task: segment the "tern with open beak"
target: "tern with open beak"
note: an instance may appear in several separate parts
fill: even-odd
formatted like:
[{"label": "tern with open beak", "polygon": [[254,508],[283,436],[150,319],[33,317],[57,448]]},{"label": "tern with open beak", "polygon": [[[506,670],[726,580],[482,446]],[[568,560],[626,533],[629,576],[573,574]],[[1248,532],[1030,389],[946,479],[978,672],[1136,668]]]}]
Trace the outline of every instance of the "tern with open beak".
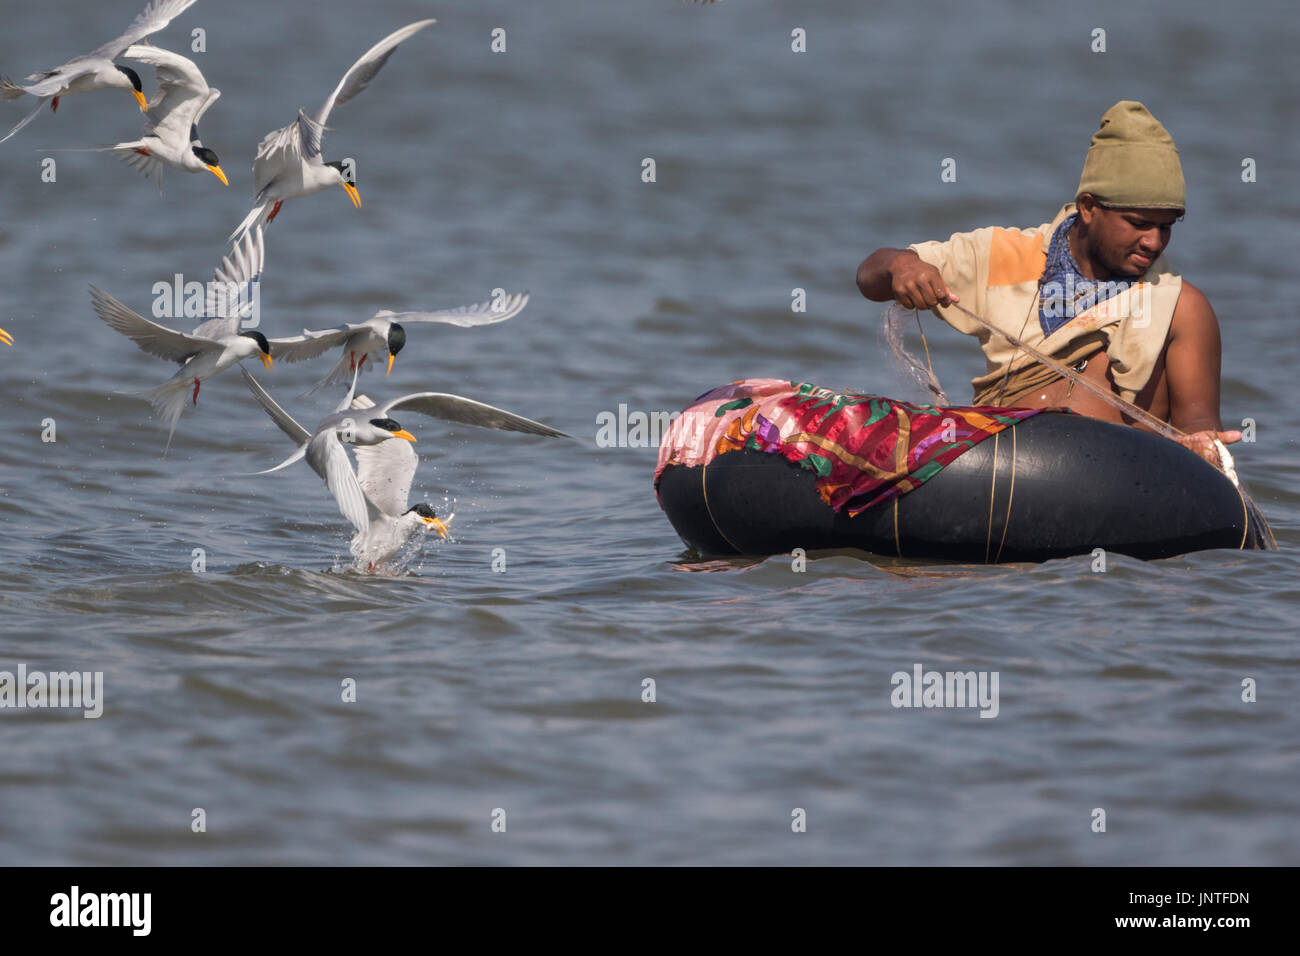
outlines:
[{"label": "tern with open beak", "polygon": [[92,285],[90,292],[96,314],[111,327],[132,339],[144,352],[182,364],[178,372],[164,384],[143,394],[169,429],[166,452],[192,386],[195,406],[201,383],[245,358],[259,357],[268,371],[273,367],[268,341],[259,330],[239,330],[242,323],[256,316],[258,300],[257,289],[265,255],[260,227],[248,233],[221,263],[207,289],[204,321],[189,334],[172,330],[143,317]]},{"label": "tern with open beak", "polygon": [[427,19],[409,24],[384,38],[355,62],[313,118],[300,109],[294,122],[265,136],[259,145],[253,169],[255,193],[253,207],[228,240],[233,242],[256,223],[266,224],[276,217],[283,202],[289,199],[308,196],[334,186],[342,186],[356,207],[362,206],[355,182],[355,169],[342,161],[323,162],[322,157],[322,139],[330,113],[364,90],[402,41],[437,21]]},{"label": "tern with open beak", "polygon": [[95,90],[114,88],[131,92],[143,112],[148,110],[139,75],[131,68],[116,65],[113,61],[134,44],[167,26],[169,22],[193,4],[196,0],[153,0],[131,23],[124,34],[83,56],[78,57],[56,68],[31,74],[20,85],[0,75],[0,96],[9,101],[30,93],[41,100],[36,108],[19,122],[0,142],[4,142],[30,123],[48,103],[55,112],[61,97]]}]

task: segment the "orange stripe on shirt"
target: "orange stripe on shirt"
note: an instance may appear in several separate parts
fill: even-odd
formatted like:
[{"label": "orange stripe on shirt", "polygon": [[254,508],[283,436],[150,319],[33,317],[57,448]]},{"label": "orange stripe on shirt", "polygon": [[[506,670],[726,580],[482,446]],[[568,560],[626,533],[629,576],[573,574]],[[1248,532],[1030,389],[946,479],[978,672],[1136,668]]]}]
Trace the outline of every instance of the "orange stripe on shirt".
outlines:
[{"label": "orange stripe on shirt", "polygon": [[996,228],[991,237],[989,255],[988,286],[1004,286],[1039,280],[1042,275],[1046,262],[1046,255],[1042,249],[1042,236],[1037,233],[1025,234],[1020,231]]}]

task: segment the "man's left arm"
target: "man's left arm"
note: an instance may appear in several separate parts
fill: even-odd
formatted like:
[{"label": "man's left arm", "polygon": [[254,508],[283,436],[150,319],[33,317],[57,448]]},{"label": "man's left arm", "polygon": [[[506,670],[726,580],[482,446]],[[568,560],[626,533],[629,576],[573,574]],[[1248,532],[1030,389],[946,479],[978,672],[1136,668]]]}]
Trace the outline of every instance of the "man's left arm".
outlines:
[{"label": "man's left arm", "polygon": [[1219,410],[1221,358],[1221,339],[1217,318],[1206,296],[1197,288],[1184,280],[1171,323],[1166,356],[1166,374],[1169,394],[1170,424],[1188,434],[1182,443],[1213,463],[1219,462],[1212,441],[1215,436],[1225,444],[1240,441],[1240,431],[1223,431]]}]

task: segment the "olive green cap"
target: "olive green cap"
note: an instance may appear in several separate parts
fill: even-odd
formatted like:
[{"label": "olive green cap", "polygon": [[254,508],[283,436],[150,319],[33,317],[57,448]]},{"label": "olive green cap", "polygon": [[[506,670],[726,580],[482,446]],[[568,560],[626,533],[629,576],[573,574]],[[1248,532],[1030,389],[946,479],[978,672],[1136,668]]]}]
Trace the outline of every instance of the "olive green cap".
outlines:
[{"label": "olive green cap", "polygon": [[1185,210],[1185,184],[1177,149],[1171,136],[1141,102],[1119,101],[1102,116],[1099,130],[1093,136],[1085,161],[1076,197],[1089,192],[1106,206],[1133,208],[1153,208]]}]

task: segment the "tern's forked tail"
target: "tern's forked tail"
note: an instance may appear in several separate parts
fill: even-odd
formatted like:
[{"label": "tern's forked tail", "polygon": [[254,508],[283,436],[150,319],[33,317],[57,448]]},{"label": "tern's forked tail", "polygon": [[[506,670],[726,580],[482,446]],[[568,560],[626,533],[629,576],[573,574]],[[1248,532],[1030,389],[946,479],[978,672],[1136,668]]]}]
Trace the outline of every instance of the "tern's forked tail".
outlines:
[{"label": "tern's forked tail", "polygon": [[138,141],[119,143],[109,147],[103,147],[96,150],[110,152],[138,172],[155,182],[160,195],[162,195],[162,177],[164,164],[152,156],[147,142],[142,139]]},{"label": "tern's forked tail", "polygon": [[7,76],[0,75],[0,98],[7,100],[13,100],[19,98],[27,93],[25,88],[15,83]]},{"label": "tern's forked tail", "polygon": [[357,365],[357,360],[345,349],[344,354],[336,365],[321,379],[314,384],[304,395],[311,395],[324,388],[339,385],[344,385],[353,380],[355,373],[366,370],[365,364]]},{"label": "tern's forked tail", "polygon": [[297,448],[295,452],[279,464],[273,467],[259,472],[251,473],[251,475],[260,475],[269,474],[278,471],[287,467],[302,459],[305,455],[308,448],[308,444],[304,443]]},{"label": "tern's forked tail", "polygon": [[227,243],[234,243],[240,241],[244,235],[254,224],[259,222],[265,226],[266,220],[263,216],[269,202],[262,202],[254,205],[246,217],[228,238]]},{"label": "tern's forked tail", "polygon": [[3,139],[0,139],[1,144],[13,136],[31,122],[39,114],[49,101],[48,99],[41,99],[37,106],[25,117],[9,131]]},{"label": "tern's forked tail", "polygon": [[193,387],[193,380],[185,378],[173,378],[160,386],[141,393],[152,405],[161,423],[168,428],[168,438],[163,452],[164,457],[169,450],[176,426]]}]

